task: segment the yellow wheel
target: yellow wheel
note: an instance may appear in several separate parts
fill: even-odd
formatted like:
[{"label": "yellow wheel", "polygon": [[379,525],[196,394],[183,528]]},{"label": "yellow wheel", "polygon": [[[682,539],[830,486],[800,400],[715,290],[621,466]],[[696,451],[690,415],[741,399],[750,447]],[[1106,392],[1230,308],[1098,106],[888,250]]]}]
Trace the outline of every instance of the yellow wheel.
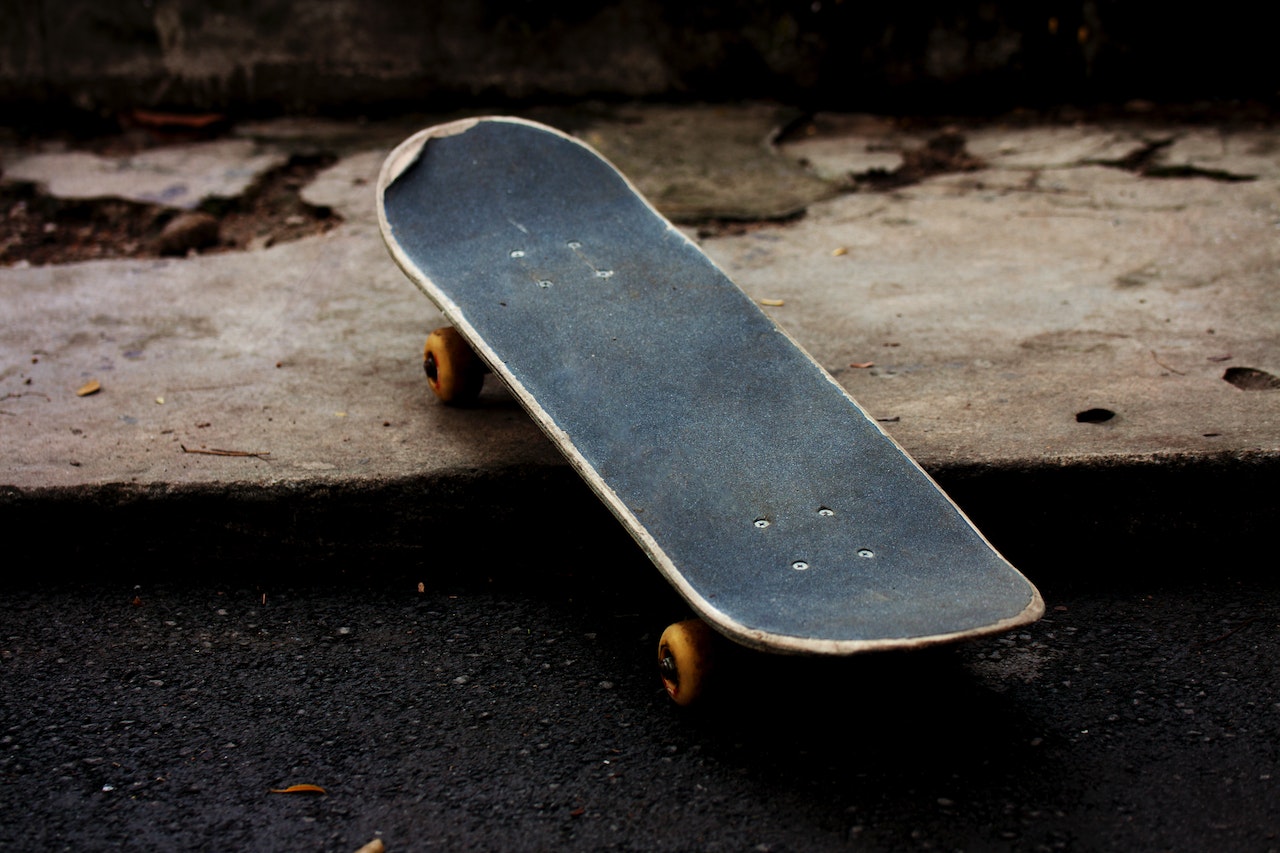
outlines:
[{"label": "yellow wheel", "polygon": [[424,346],[424,368],[430,388],[442,402],[454,405],[465,405],[474,401],[480,392],[486,370],[483,363],[457,331],[451,327],[441,327],[429,335]]},{"label": "yellow wheel", "polygon": [[687,706],[700,697],[713,664],[712,629],[699,618],[671,624],[660,637],[658,653],[660,673],[665,687],[672,700],[680,706]]}]

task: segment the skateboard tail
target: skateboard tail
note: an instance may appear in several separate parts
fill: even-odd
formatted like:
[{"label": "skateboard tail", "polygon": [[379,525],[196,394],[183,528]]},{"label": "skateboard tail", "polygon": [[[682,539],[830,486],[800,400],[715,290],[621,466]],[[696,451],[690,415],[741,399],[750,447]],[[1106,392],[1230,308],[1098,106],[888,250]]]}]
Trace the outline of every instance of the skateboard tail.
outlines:
[{"label": "skateboard tail", "polygon": [[[516,119],[469,119],[424,130],[402,143],[386,160],[377,189],[384,242],[407,276],[437,305],[696,612],[717,630],[741,644],[775,652],[834,655],[920,647],[1004,631],[1034,621],[1044,611],[1039,592],[997,553],[942,490],[855,401],[710,260],[590,147],[554,129]],[[596,264],[578,285],[560,268],[553,288],[534,290],[520,265],[560,251],[569,267],[584,259],[583,235],[593,250],[614,255],[606,288]],[[671,376],[637,382],[629,375],[657,376],[668,364],[644,366],[645,350],[626,347],[649,336],[688,360]],[[518,365],[576,360],[556,385]],[[531,353],[529,340],[508,333],[516,323],[531,324],[554,341]],[[528,184],[534,155],[549,158],[535,190],[511,185],[513,179]],[[591,396],[602,375],[590,347],[621,367]],[[834,530],[845,531],[813,553],[791,553]],[[910,558],[929,583],[890,570]],[[497,247],[471,236],[475,228],[503,234]],[[757,473],[730,483],[724,474],[748,465]],[[601,432],[602,420],[626,423],[629,433]],[[797,429],[792,413],[806,410],[814,425]],[[406,185],[392,217],[387,192]],[[753,377],[756,367],[781,364],[774,376]],[[950,547],[972,565],[954,569]],[[624,317],[623,326],[602,326],[600,317]],[[818,459],[818,469],[801,470],[804,457]],[[631,451],[638,435],[649,457]],[[698,420],[698,408],[712,409],[713,418]],[[423,231],[440,231],[422,246]]]}]

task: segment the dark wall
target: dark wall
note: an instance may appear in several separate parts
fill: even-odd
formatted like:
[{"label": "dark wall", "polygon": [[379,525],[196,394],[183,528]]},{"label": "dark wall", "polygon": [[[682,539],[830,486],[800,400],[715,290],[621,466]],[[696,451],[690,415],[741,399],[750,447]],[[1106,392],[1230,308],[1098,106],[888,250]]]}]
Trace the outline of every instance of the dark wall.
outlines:
[{"label": "dark wall", "polygon": [[261,113],[415,106],[431,110],[470,102],[593,97],[718,99],[775,98],[816,107],[889,110],[962,110],[1132,99],[1275,98],[1280,81],[1264,3],[1251,7],[1234,0],[1182,14],[1151,0],[1087,0],[1083,2],[943,0],[903,0],[893,3],[858,0],[607,0],[410,2],[406,0],[146,0],[104,3],[88,0],[0,0],[0,102],[21,106],[48,105],[107,111],[136,107],[229,110]]}]

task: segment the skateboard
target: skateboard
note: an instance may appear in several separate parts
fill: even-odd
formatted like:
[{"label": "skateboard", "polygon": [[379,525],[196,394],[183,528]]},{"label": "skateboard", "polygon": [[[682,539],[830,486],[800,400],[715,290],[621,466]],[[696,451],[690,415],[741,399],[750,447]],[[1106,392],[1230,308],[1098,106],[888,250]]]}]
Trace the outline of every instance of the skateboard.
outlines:
[{"label": "skateboard", "polygon": [[1038,620],[1044,605],[1036,588],[995,550],[940,488],[872,418],[691,241],[654,209],[614,167],[586,144],[553,128],[518,119],[495,117],[457,121],[423,130],[400,144],[384,162],[377,188],[381,233],[395,261],[452,325],[429,336],[423,360],[432,387],[446,403],[473,400],[487,370],[499,378],[699,617],[670,627],[659,642],[660,668],[669,693],[681,705],[699,696],[708,669],[711,629],[743,645],[770,652],[835,656],[923,647],[1005,631]]}]

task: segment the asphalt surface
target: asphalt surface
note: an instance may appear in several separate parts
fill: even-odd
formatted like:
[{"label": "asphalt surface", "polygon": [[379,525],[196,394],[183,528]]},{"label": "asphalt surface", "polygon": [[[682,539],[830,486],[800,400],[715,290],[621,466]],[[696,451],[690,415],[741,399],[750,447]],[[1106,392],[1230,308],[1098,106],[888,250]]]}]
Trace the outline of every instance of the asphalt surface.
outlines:
[{"label": "asphalt surface", "polygon": [[[548,530],[515,552],[498,538],[472,539],[431,558],[414,549],[301,561],[208,561],[193,553],[87,557],[75,568],[10,575],[0,612],[4,689],[0,694],[0,847],[13,850],[196,849],[351,851],[378,837],[388,849],[649,849],[1280,850],[1280,677],[1280,588],[1268,570],[1233,575],[1204,553],[1119,574],[1104,555],[1084,574],[1055,558],[1028,565],[1050,604],[1045,620],[1017,634],[930,652],[823,663],[745,653],[729,657],[712,701],[691,711],[677,709],[663,696],[653,661],[657,632],[682,610],[670,591],[622,534],[584,540]],[[270,793],[300,783],[322,786],[326,793]]]}]

